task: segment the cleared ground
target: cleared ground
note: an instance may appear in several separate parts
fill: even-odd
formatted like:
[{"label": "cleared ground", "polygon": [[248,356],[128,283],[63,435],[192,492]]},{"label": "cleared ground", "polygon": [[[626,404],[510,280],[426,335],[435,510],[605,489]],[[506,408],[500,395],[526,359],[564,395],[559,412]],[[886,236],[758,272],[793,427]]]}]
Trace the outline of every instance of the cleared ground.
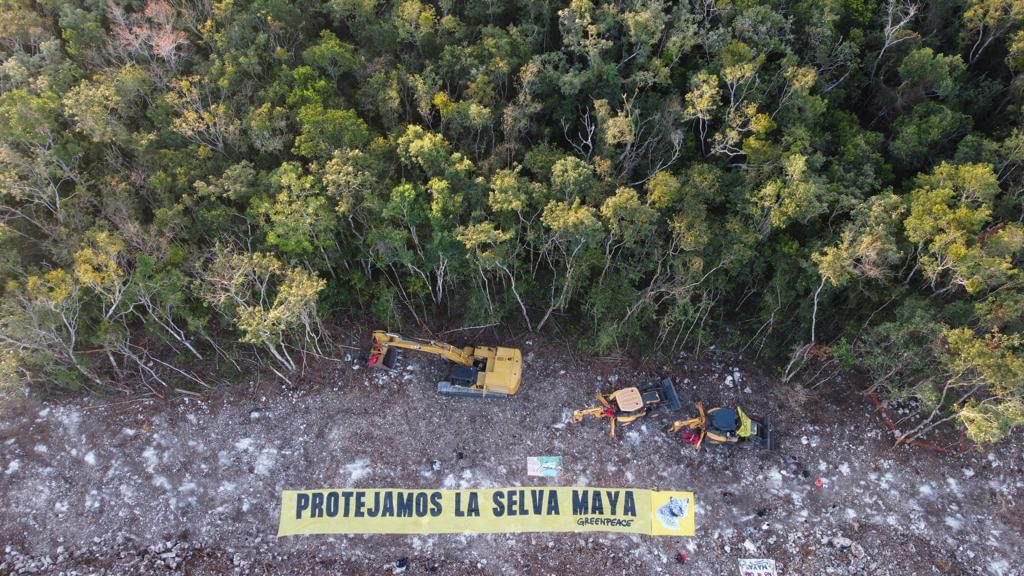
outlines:
[{"label": "cleared ground", "polygon": [[[851,385],[832,382],[829,393],[796,401],[774,378],[764,376],[733,355],[712,351],[699,360],[684,356],[671,365],[642,367],[630,361],[584,357],[556,345],[521,339],[527,366],[520,395],[506,401],[441,398],[433,390],[444,369],[439,362],[409,354],[399,373],[368,372],[357,359],[311,364],[292,388],[260,379],[202,399],[106,399],[19,404],[0,417],[0,574],[266,573],[429,574],[738,574],[736,558],[774,558],[783,574],[977,574],[1011,576],[1024,574],[1024,463],[1019,435],[993,449],[948,456],[919,448],[890,450],[891,440],[874,407]],[[695,490],[698,501],[696,538],[676,539],[600,534],[305,537],[275,538],[282,489],[350,486],[440,488],[516,486],[520,485],[578,485]],[[768,453],[749,447],[709,447],[697,453],[660,431],[673,415],[662,413],[622,429],[619,440],[608,439],[604,422],[570,423],[571,409],[590,405],[595,392],[664,376],[673,376],[682,395],[714,403],[737,401],[754,414],[769,417],[782,435],[781,449]],[[563,455],[565,470],[557,480],[526,477],[526,456]],[[684,565],[675,560],[679,551],[690,557]]]}]

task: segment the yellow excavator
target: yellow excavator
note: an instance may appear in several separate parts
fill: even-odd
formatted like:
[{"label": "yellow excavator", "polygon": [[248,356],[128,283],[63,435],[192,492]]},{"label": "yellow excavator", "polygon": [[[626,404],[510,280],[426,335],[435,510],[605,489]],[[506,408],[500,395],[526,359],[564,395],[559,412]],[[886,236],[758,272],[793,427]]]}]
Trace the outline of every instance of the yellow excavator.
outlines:
[{"label": "yellow excavator", "polygon": [[610,423],[609,437],[615,438],[617,424],[625,425],[646,416],[657,407],[665,402],[671,410],[678,410],[682,407],[671,378],[664,378],[658,383],[652,383],[643,387],[625,387],[606,394],[597,394],[598,406],[574,411],[572,418],[573,423],[582,422],[586,416],[598,419],[608,419]]},{"label": "yellow excavator", "polygon": [[471,397],[505,397],[514,395],[521,385],[522,357],[521,351],[513,348],[480,346],[459,348],[449,344],[426,339],[412,338],[379,330],[373,332],[368,366],[393,369],[398,361],[402,350],[412,350],[440,356],[451,363],[448,380],[439,382],[436,388],[441,395]]},{"label": "yellow excavator", "polygon": [[697,416],[683,420],[676,421],[664,430],[670,434],[680,433],[681,441],[694,446],[697,451],[706,440],[714,444],[735,444],[748,441],[753,445],[771,450],[777,448],[777,439],[774,433],[760,420],[753,419],[739,406],[706,409],[701,401],[696,401],[695,405]]}]

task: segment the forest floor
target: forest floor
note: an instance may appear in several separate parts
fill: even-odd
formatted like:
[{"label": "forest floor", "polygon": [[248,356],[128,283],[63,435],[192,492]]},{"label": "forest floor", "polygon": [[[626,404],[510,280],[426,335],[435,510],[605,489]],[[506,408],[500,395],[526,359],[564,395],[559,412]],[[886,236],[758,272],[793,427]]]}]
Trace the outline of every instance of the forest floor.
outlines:
[{"label": "forest floor", "polygon": [[[353,350],[349,361],[311,364],[293,386],[257,379],[205,397],[88,399],[22,402],[0,414],[0,574],[328,574],[739,574],[737,558],[774,558],[782,575],[851,574],[880,575],[941,574],[1024,575],[1024,444],[1019,434],[993,448],[946,454],[919,448],[891,449],[892,437],[873,405],[852,384],[831,381],[826,393],[795,397],[790,389],[736,355],[711,349],[698,360],[685,355],[669,366],[642,366],[635,361],[588,357],[551,341],[521,338],[526,363],[521,393],[507,400],[441,398],[433,391],[444,370],[440,362],[408,354],[399,372],[367,371]],[[523,485],[597,486],[692,490],[697,494],[697,536],[684,539],[598,533],[400,536],[276,536],[281,490],[334,487],[479,488]],[[649,381],[671,375],[682,395],[712,403],[740,402],[752,414],[769,417],[782,436],[780,449],[768,453],[749,446],[708,446],[699,453],[660,431],[673,415],[661,413],[623,428],[618,439],[609,439],[605,422],[570,423],[571,409],[589,406],[596,391]],[[562,455],[565,468],[557,479],[527,477],[527,456]]]}]

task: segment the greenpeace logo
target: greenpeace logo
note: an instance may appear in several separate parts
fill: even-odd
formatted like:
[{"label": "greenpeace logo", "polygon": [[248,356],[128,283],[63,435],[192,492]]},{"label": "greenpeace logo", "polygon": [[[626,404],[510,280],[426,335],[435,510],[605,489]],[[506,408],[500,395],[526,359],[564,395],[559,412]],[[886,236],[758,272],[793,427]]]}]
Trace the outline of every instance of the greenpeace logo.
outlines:
[{"label": "greenpeace logo", "polygon": [[627,519],[600,517],[589,516],[585,517],[580,517],[576,519],[576,526],[595,526],[628,528],[632,526],[634,519]]}]

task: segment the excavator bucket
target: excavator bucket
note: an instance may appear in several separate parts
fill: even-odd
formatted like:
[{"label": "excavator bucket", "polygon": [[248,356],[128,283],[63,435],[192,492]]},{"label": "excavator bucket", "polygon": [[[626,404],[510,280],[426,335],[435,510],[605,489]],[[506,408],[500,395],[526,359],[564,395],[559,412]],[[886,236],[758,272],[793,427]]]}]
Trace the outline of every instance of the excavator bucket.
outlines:
[{"label": "excavator bucket", "polygon": [[370,367],[378,368],[383,367],[389,369],[395,369],[401,358],[401,350],[393,348],[389,348],[375,345],[371,351],[367,364]]},{"label": "excavator bucket", "polygon": [[401,350],[393,348],[388,348],[383,357],[382,364],[386,369],[395,369],[398,365],[402,357]]},{"label": "excavator bucket", "polygon": [[755,423],[754,434],[748,439],[756,446],[770,450],[774,450],[778,448],[778,438],[772,429],[770,423],[767,421]]},{"label": "excavator bucket", "polygon": [[681,402],[679,398],[673,382],[670,378],[665,378],[660,381],[662,391],[664,395],[664,398],[671,410],[676,411],[681,410]]}]

